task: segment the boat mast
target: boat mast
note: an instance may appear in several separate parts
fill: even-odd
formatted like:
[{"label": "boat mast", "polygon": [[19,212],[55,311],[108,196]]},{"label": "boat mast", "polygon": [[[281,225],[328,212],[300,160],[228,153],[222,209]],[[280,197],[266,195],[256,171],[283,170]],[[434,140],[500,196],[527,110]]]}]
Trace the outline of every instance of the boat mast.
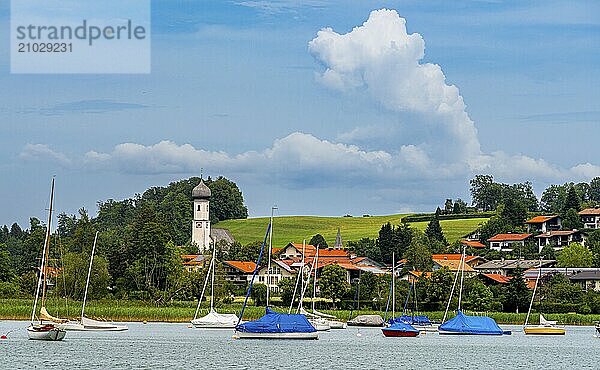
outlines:
[{"label": "boat mast", "polygon": [[442,322],[443,324],[446,320],[447,314],[449,310],[450,303],[452,299],[455,289],[458,279],[460,272],[462,261],[462,257],[461,255],[461,260],[459,263],[458,270],[455,276],[455,278],[452,286],[450,295],[448,300],[447,305]]},{"label": "boat mast", "polygon": [[462,310],[461,309],[462,296],[463,288],[464,277],[465,261],[466,257],[465,256],[466,251],[466,247],[463,247],[463,251],[461,255],[461,261],[458,265],[462,265],[461,274],[461,278],[459,295],[458,306],[458,311]]},{"label": "boat mast", "polygon": [[317,285],[316,282],[317,278],[318,262],[319,248],[319,244],[315,247],[317,247],[316,252],[315,269],[314,273],[313,290],[312,309],[313,313],[315,312],[315,308],[316,290]]},{"label": "boat mast", "polygon": [[213,245],[213,249],[212,262],[211,260],[212,265],[211,286],[211,294],[210,311],[211,313],[214,309],[214,282],[215,278],[216,260],[216,243],[213,239],[212,237],[209,237]]},{"label": "boat mast", "polygon": [[90,261],[87,278],[86,283],[86,287],[85,289],[83,302],[81,314],[81,321],[83,325],[84,312],[86,303],[86,302],[88,291],[91,274],[93,260],[97,241],[98,235],[98,231],[96,231],[96,232],[91,253]]},{"label": "boat mast", "polygon": [[45,303],[47,286],[47,275],[49,255],[49,249],[51,233],[51,224],[53,208],[54,188],[54,177],[52,181],[51,196],[50,205],[48,219],[47,229],[46,233],[45,252],[46,257],[44,262],[43,277],[42,293],[41,308],[45,307]]},{"label": "boat mast", "polygon": [[396,318],[395,317],[395,254],[393,251],[392,258],[392,319]]},{"label": "boat mast", "polygon": [[523,328],[527,326],[530,316],[534,299],[536,292],[538,284],[541,274],[542,259],[540,257],[540,262],[538,268],[538,275],[537,275],[535,284],[530,304],[526,318]]},{"label": "boat mast", "polygon": [[273,218],[274,210],[278,209],[277,206],[272,206],[271,209],[271,214],[270,221],[271,229],[269,235],[268,261],[267,266],[267,282],[266,303],[266,307],[270,306],[269,305],[270,288],[271,262],[272,245],[273,223]]},{"label": "boat mast", "polygon": [[37,308],[37,304],[41,287],[43,282],[43,290],[42,307],[44,306],[45,290],[46,286],[45,282],[46,278],[45,274],[46,270],[45,268],[47,257],[48,257],[46,253],[48,248],[50,235],[50,227],[52,211],[55,180],[53,176],[51,186],[50,205],[48,217],[47,228],[46,233],[40,266],[40,277],[37,284],[35,300],[34,301],[34,305],[31,317],[31,321],[33,324],[35,317],[35,313]]},{"label": "boat mast", "polygon": [[302,256],[302,260],[301,267],[298,273],[296,280],[294,292],[292,298],[288,312],[288,314],[291,314],[291,310],[292,310],[296,294],[298,289],[298,288],[299,283],[302,290],[303,286],[303,281],[304,263],[304,259],[305,245],[306,241],[304,238],[303,243]]}]

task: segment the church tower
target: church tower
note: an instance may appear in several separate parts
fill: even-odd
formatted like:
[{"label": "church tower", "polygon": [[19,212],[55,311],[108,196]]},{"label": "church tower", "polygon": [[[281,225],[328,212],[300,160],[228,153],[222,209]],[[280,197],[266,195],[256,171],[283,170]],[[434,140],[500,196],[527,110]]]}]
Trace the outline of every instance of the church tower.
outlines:
[{"label": "church tower", "polygon": [[211,194],[211,191],[201,178],[200,183],[192,190],[193,206],[192,237],[192,243],[197,246],[200,253],[204,252],[210,248],[210,238],[211,230],[209,212],[209,206]]}]

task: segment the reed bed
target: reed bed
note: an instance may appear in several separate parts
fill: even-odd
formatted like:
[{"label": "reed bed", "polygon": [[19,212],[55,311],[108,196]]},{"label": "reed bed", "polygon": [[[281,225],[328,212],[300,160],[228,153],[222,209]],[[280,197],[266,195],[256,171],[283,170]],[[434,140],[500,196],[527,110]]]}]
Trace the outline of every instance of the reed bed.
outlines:
[{"label": "reed bed", "polygon": [[[153,322],[188,322],[193,318],[196,308],[197,302],[187,301],[178,301],[160,306],[144,301],[118,300],[89,301],[86,306],[86,316],[98,319],[122,322],[148,321]],[[0,299],[0,320],[29,320],[33,304],[32,299]],[[47,306],[49,312],[54,315],[67,318],[78,318],[81,311],[81,302],[61,299],[48,299]],[[600,320],[600,315],[596,314],[557,313],[559,314],[544,314],[547,320],[556,320],[559,324],[570,325],[591,325]],[[514,313],[492,312],[477,313],[465,312],[469,314],[485,315],[494,319],[500,324],[509,324],[520,325],[524,323],[527,313]],[[346,321],[360,314],[377,314],[385,317],[385,312],[369,310],[322,310],[321,312],[336,316],[339,320]],[[244,320],[255,320],[264,314],[264,307],[248,305],[244,313]],[[242,305],[237,299],[233,304],[216,306],[220,313],[232,313],[239,315]],[[441,321],[444,315],[443,311],[420,313],[428,316],[435,321]],[[208,313],[208,305],[203,303],[199,312],[199,317]],[[531,323],[539,323],[539,314],[533,312],[530,318]],[[273,307],[276,311],[287,312],[287,308],[279,307]],[[455,312],[449,312],[447,319],[454,317]],[[390,317],[392,313],[388,313],[386,317]],[[395,315],[401,315],[398,311]]]}]

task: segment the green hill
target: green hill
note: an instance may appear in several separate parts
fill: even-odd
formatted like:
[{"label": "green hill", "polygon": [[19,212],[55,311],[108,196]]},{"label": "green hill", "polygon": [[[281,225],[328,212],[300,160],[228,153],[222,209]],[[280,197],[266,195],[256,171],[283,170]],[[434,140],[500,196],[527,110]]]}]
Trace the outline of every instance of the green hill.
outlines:
[{"label": "green hill", "polygon": [[[296,242],[301,243],[303,239],[309,241],[312,236],[318,233],[324,236],[329,245],[333,245],[339,226],[344,241],[355,240],[365,237],[375,238],[383,224],[389,222],[395,225],[399,224],[401,219],[406,214],[396,214],[396,215],[361,217],[330,217],[308,216],[284,216],[275,218],[274,223],[273,246],[282,246],[290,242]],[[269,222],[269,217],[221,221],[213,227],[227,229],[232,233],[236,240],[243,244],[263,239]],[[473,218],[470,219],[444,220],[440,221],[444,234],[449,242],[453,242],[472,231],[487,220],[487,218]],[[424,230],[429,222],[415,222],[410,225],[420,230]]]}]

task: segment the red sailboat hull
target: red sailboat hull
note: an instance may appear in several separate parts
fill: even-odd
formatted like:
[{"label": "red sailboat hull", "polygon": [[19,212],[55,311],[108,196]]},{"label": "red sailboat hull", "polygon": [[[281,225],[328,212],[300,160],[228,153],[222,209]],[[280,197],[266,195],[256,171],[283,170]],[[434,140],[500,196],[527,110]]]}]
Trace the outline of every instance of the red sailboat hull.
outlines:
[{"label": "red sailboat hull", "polygon": [[386,337],[415,337],[419,335],[419,332],[407,331],[401,330],[397,330],[386,328],[387,329],[382,329],[383,335]]}]

